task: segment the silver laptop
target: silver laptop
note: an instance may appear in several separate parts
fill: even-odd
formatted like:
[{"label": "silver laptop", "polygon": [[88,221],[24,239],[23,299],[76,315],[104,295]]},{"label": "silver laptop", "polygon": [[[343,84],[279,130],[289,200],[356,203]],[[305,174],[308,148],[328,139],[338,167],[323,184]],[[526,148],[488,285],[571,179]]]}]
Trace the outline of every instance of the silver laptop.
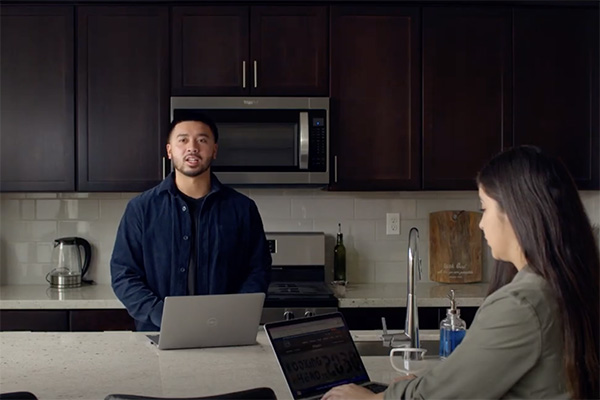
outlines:
[{"label": "silver laptop", "polygon": [[264,328],[284,376],[293,399],[320,399],[330,388],[344,384],[353,383],[367,388],[376,393],[384,391],[388,385],[371,381],[357,350],[346,323],[341,313],[332,313],[306,318],[302,318],[266,324]]},{"label": "silver laptop", "polygon": [[265,297],[265,293],[244,293],[238,294],[203,295],[189,296],[167,296],[164,301],[164,306],[161,324],[160,335],[147,335],[161,349],[175,349],[190,348],[236,346],[255,344]]}]

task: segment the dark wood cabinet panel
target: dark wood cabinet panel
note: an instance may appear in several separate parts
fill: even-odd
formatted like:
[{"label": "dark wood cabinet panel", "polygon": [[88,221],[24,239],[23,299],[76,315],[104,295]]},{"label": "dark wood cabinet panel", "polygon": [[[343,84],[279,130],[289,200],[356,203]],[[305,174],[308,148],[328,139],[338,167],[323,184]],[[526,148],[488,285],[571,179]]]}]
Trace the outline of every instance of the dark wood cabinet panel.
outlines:
[{"label": "dark wood cabinet panel", "polygon": [[172,8],[172,95],[216,95],[315,96],[328,94],[327,23],[327,6],[321,6],[184,6]]},{"label": "dark wood cabinet panel", "polygon": [[78,179],[80,191],[142,191],[155,185],[162,179],[169,105],[168,72],[168,7],[105,7],[79,7],[78,12],[78,82]]},{"label": "dark wood cabinet panel", "polygon": [[327,57],[328,33],[327,8],[323,6],[265,6],[251,8],[251,56],[253,72],[251,90],[256,95],[328,96],[328,61]]},{"label": "dark wood cabinet panel", "polygon": [[334,190],[388,190],[419,189],[421,182],[420,157],[420,132],[421,96],[419,8],[332,6],[331,14],[331,130],[333,173],[330,188]]},{"label": "dark wood cabinet panel", "polygon": [[0,313],[0,331],[69,331],[69,318],[67,310],[2,310]]},{"label": "dark wood cabinet panel", "polygon": [[494,7],[428,7],[423,9],[423,186],[425,190],[435,189],[476,189],[475,177],[479,169],[494,155],[503,149],[503,140],[511,131],[512,72],[511,67],[511,9]]},{"label": "dark wood cabinet panel", "polygon": [[86,331],[135,330],[134,322],[125,309],[80,309],[76,310],[0,310],[0,331]]},{"label": "dark wood cabinet panel", "polygon": [[73,38],[74,24],[74,7],[40,7],[3,5],[0,10],[0,191],[71,191],[75,189],[74,84],[74,51]]},{"label": "dark wood cabinet panel", "polygon": [[249,7],[207,6],[205,7],[173,7],[172,14],[172,94],[177,95],[199,94],[208,95],[243,95],[249,92],[251,70],[249,48]]},{"label": "dark wood cabinet panel", "polygon": [[[340,308],[339,310],[344,316],[350,329],[357,330],[382,330],[382,323],[381,318],[385,316],[387,328],[404,330],[405,326],[406,311],[406,307],[372,308]],[[435,330],[439,328],[441,320],[446,317],[446,308],[432,307],[419,307],[418,312],[419,329]],[[479,307],[462,307],[460,317],[467,323],[467,327],[471,326],[478,308]]]},{"label": "dark wood cabinet panel", "polygon": [[598,115],[599,73],[598,65],[599,53],[598,8],[562,7],[558,8],[518,7],[514,9],[514,133],[513,140],[515,145],[532,144],[560,157],[572,174],[581,189],[600,189],[599,138]]},{"label": "dark wood cabinet panel", "polygon": [[69,323],[71,331],[92,331],[125,330],[135,331],[135,325],[133,319],[125,309],[103,309],[91,310],[87,309],[85,310],[71,310],[69,313]]}]

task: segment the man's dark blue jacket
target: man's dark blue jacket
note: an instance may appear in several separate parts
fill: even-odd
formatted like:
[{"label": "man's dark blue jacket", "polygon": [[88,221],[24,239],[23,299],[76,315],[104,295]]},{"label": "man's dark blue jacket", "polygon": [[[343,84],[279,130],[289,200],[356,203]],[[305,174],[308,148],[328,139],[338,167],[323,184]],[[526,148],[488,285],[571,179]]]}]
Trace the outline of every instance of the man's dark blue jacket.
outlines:
[{"label": "man's dark blue jacket", "polygon": [[160,331],[164,296],[184,295],[188,293],[188,271],[192,246],[198,246],[199,259],[196,273],[195,294],[216,294],[254,292],[266,292],[270,279],[271,257],[266,240],[261,218],[254,201],[234,190],[221,184],[215,176],[211,175],[211,191],[204,199],[197,228],[197,235],[192,234],[192,219],[189,208],[176,187],[173,172],[162,183],[132,199],[128,204],[118,229],[110,266],[113,291],[135,320],[137,330]]}]

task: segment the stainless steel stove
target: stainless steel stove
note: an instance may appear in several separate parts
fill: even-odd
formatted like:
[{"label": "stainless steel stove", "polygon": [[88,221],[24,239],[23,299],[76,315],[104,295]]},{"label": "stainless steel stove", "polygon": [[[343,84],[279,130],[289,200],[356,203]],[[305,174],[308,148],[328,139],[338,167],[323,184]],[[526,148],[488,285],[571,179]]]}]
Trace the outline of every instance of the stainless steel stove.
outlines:
[{"label": "stainless steel stove", "polygon": [[330,287],[326,282],[325,263],[325,233],[315,232],[296,233],[286,232],[266,234],[268,240],[273,261],[271,281],[265,302],[261,323],[272,322],[285,319],[298,318],[337,311],[338,301]]}]

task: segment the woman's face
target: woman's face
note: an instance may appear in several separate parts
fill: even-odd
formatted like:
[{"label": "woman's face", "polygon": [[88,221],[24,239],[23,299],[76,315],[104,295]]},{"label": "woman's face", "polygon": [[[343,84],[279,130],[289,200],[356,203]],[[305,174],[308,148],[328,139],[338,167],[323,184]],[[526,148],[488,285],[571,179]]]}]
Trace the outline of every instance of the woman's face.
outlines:
[{"label": "woman's face", "polygon": [[521,249],[511,224],[505,212],[500,209],[499,203],[487,195],[481,185],[479,188],[479,196],[483,215],[480,221],[479,226],[483,232],[494,258],[499,260],[512,262],[520,270],[525,264]]}]

